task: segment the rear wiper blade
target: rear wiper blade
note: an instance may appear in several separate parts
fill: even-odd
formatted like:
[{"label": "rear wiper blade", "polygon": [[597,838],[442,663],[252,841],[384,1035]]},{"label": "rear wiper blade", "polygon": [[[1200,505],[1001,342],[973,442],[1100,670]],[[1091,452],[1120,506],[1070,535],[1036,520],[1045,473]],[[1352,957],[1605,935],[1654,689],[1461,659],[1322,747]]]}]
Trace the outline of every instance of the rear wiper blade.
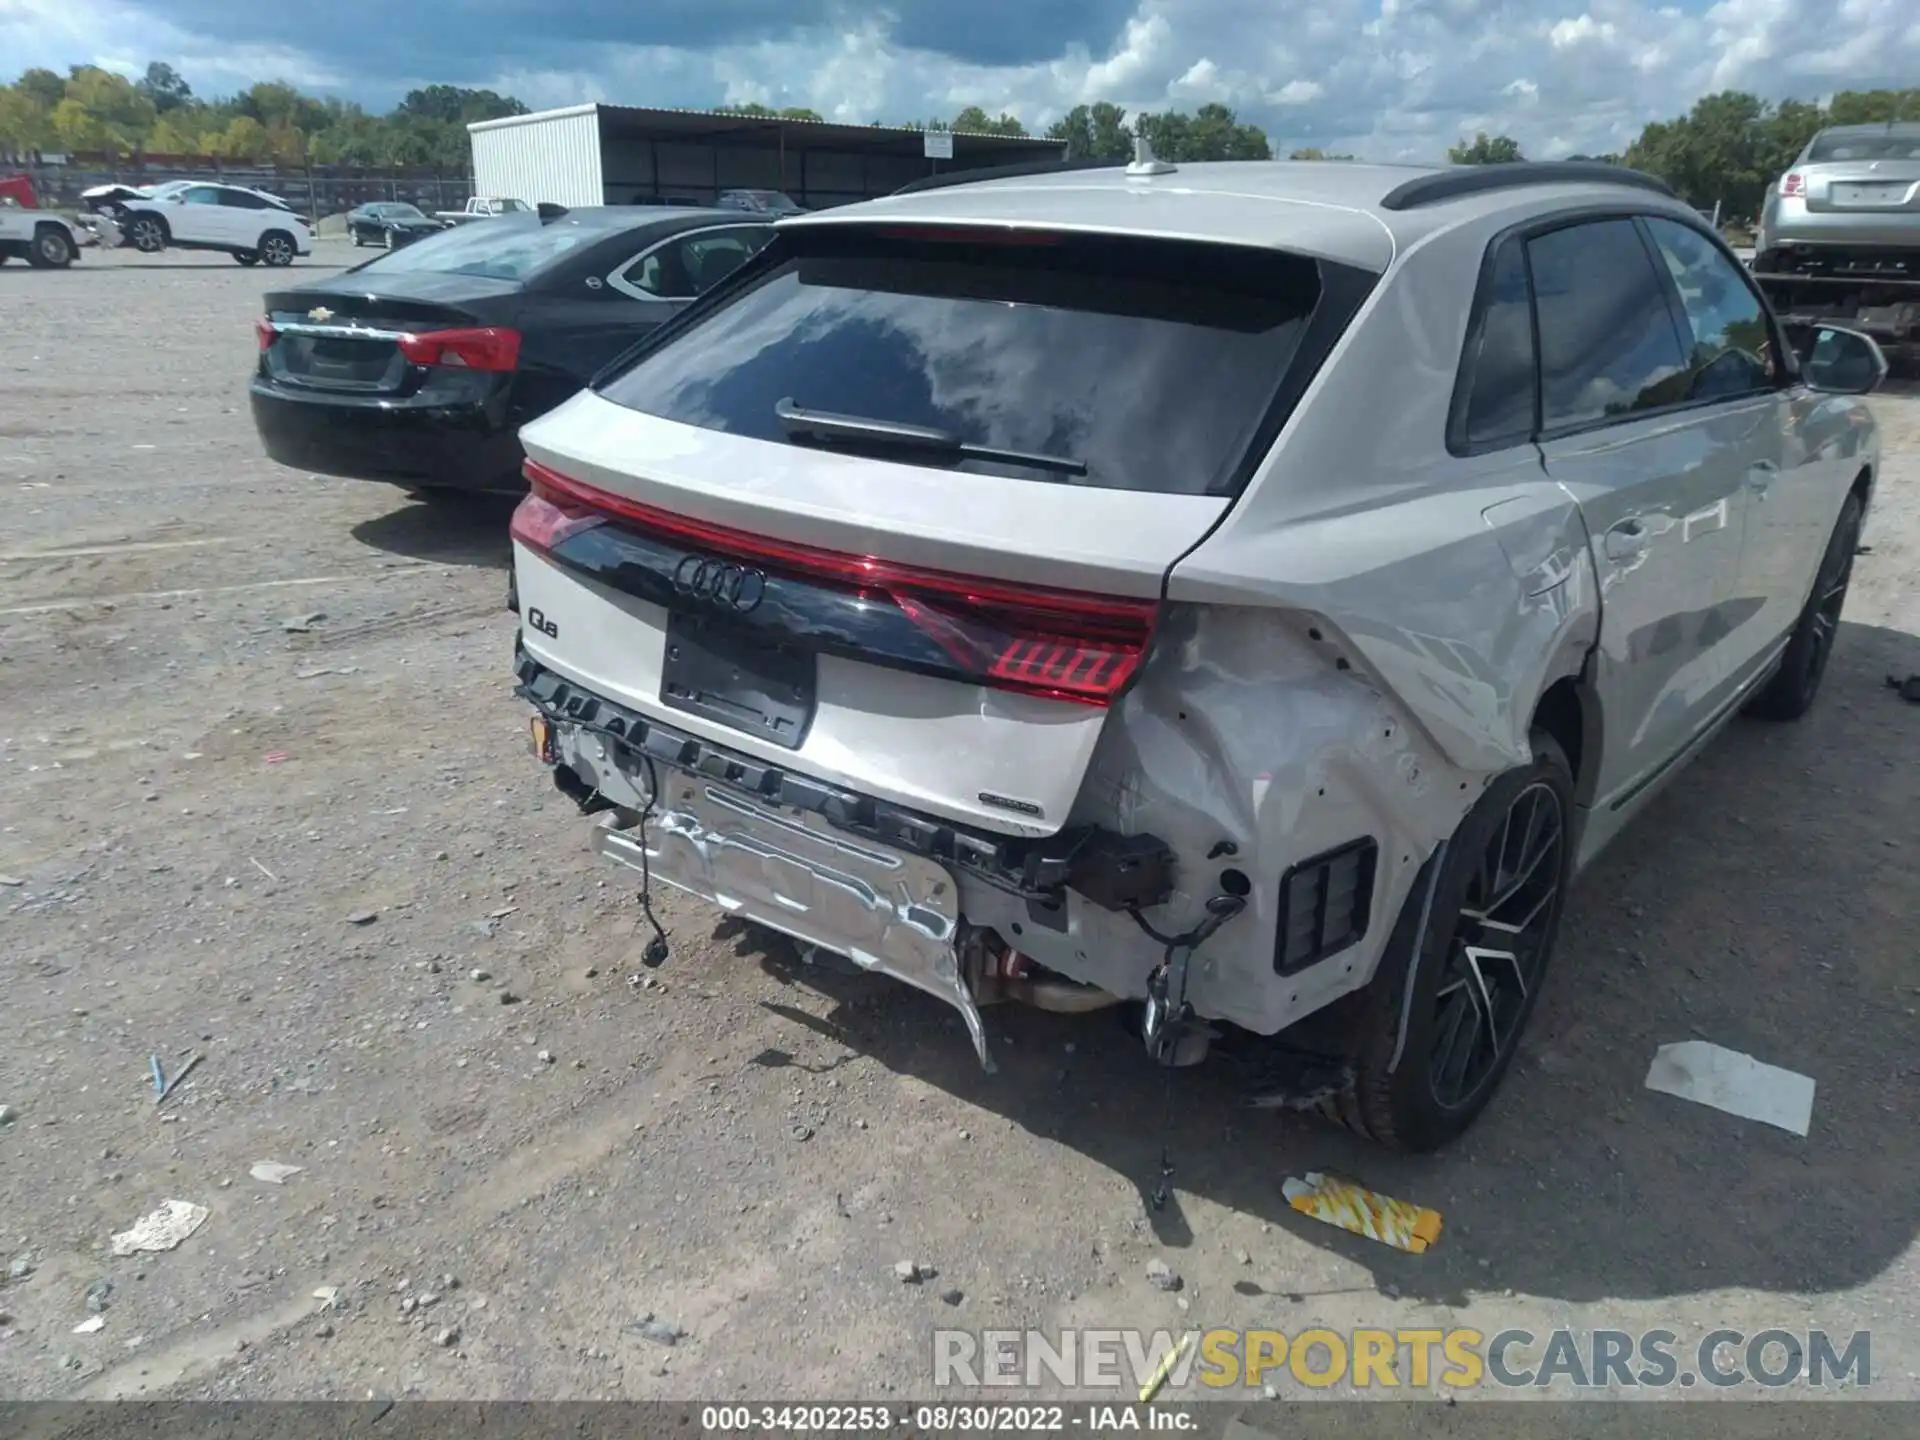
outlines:
[{"label": "rear wiper blade", "polygon": [[1089,472],[1085,462],[1075,458],[976,445],[965,442],[952,431],[887,420],[804,409],[788,397],[776,402],[775,415],[789,435],[806,436],[820,441],[868,445],[880,448],[904,448],[944,454],[950,457],[1013,465],[1084,477]]}]

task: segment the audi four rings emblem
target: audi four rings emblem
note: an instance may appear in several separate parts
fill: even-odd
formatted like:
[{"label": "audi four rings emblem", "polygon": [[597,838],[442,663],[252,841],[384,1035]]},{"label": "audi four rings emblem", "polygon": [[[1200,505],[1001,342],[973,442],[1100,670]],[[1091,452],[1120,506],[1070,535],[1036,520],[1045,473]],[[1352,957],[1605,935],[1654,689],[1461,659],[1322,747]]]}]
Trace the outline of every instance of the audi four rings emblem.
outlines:
[{"label": "audi four rings emblem", "polygon": [[717,608],[744,614],[756,609],[764,595],[767,578],[761,570],[717,559],[690,554],[683,557],[673,573],[674,588],[681,595],[702,601]]}]

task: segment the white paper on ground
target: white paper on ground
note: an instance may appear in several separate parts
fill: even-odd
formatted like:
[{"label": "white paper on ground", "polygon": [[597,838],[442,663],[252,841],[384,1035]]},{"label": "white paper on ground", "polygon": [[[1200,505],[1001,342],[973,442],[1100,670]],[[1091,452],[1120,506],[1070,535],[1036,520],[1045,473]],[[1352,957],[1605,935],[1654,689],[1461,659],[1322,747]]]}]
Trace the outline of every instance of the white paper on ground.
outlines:
[{"label": "white paper on ground", "polygon": [[112,1235],[111,1243],[112,1254],[123,1257],[142,1252],[159,1252],[173,1249],[197,1230],[208,1219],[209,1212],[206,1208],[189,1202],[169,1199],[161,1207],[138,1220],[130,1230]]},{"label": "white paper on ground", "polygon": [[103,1329],[106,1323],[103,1316],[95,1315],[81,1322],[72,1328],[72,1334],[89,1334],[96,1333]]},{"label": "white paper on ground", "polygon": [[263,1182],[279,1185],[292,1176],[302,1172],[303,1167],[271,1161],[261,1161],[252,1165],[249,1172],[252,1177]]},{"label": "white paper on ground", "polygon": [[1706,1041],[1695,1040],[1660,1046],[1645,1079],[1646,1088],[1712,1107],[1724,1112],[1770,1124],[1801,1136],[1808,1135],[1815,1087],[1813,1078],[1762,1062],[1748,1055]]}]

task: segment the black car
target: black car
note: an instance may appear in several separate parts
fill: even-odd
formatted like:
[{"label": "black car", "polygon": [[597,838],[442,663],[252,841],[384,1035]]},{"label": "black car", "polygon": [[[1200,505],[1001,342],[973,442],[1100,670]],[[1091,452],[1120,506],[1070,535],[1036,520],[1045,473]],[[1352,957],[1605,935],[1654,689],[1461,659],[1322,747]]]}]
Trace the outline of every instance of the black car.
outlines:
[{"label": "black car", "polygon": [[356,246],[373,245],[396,248],[426,236],[439,233],[448,227],[444,223],[406,202],[373,202],[349,211],[347,218],[348,232]]},{"label": "black car", "polygon": [[806,213],[805,209],[783,192],[763,189],[735,189],[720,191],[715,202],[720,208],[747,211],[777,219]]},{"label": "black car", "polygon": [[771,238],[771,226],[736,212],[609,207],[500,218],[442,232],[338,274],[267,294],[258,327],[260,351],[249,402],[269,457],[302,470],[390,482],[416,490],[509,490],[521,487],[518,428],[570,397],[603,365],[749,259]]}]

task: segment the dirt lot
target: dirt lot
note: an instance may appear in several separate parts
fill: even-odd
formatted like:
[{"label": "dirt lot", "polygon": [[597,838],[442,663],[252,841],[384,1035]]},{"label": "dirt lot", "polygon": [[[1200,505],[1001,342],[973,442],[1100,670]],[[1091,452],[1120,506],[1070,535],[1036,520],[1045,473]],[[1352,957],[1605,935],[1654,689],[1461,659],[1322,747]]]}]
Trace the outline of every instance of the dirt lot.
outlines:
[{"label": "dirt lot", "polygon": [[[1920,887],[1920,713],[1882,687],[1886,672],[1920,670],[1920,397],[1879,400],[1889,457],[1838,651],[1815,717],[1796,728],[1737,724],[1580,886],[1528,1055],[1468,1142],[1434,1159],[1395,1158],[1309,1120],[1237,1111],[1225,1077],[1182,1071],[1174,1201],[1152,1212],[1162,1081],[1110,1018],[990,1012],[1002,1071],[982,1076],[953,1012],[898,986],[801,965],[789,948],[669,898],[676,955],[651,989],[628,984],[641,946],[631,885],[587,855],[588,829],[525,753],[523,708],[510,696],[504,505],[421,506],[390,488],[283,471],[260,456],[243,397],[261,277],[218,257],[89,256],[70,273],[0,272],[0,1012],[1,1257],[32,1268],[1,1285],[0,1396],[926,1397],[934,1327],[1432,1325],[1873,1330],[1873,1395],[1920,1396]],[[1657,1044],[1700,1035],[1817,1078],[1814,1127],[1806,1140],[1642,1090]],[[1444,1238],[1424,1257],[1367,1244],[1289,1214],[1280,1182],[1309,1169],[1338,1170],[1445,1212]],[[169,1197],[209,1206],[205,1227],[172,1253],[112,1260],[106,1239]],[[148,1055],[175,1071],[190,1051],[205,1058],[163,1108],[153,1104]],[[90,1284],[114,1281],[102,1331],[76,1336]],[[690,1333],[668,1348],[629,1329],[650,1313]],[[1178,1296],[1148,1285],[1156,1257],[1185,1276]],[[303,1167],[281,1186],[249,1176],[259,1160]],[[897,1260],[937,1268],[937,1281],[900,1284]]]}]

